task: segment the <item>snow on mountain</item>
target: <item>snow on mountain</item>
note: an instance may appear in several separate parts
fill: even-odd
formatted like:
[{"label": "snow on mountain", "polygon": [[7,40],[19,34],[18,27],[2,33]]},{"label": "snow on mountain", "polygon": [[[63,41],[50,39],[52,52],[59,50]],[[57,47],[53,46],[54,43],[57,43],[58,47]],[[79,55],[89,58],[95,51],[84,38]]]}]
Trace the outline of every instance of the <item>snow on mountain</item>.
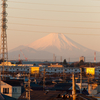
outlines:
[{"label": "snow on mountain", "polygon": [[[68,57],[77,56],[82,56],[84,51],[86,54],[86,55],[89,54],[85,52],[88,51],[89,51],[89,49],[85,47],[84,47],[70,39],[65,35],[63,34],[56,33],[52,33],[48,35],[38,40],[37,40],[34,42],[28,45],[30,47],[36,50],[41,51],[39,50],[47,51],[51,53],[57,54],[57,55],[61,56],[65,56],[67,54]],[[90,51],[91,53],[91,50]]]},{"label": "snow on mountain", "polygon": [[53,46],[60,50],[62,49],[66,49],[66,48],[70,50],[72,50],[73,47],[79,49],[81,48],[77,47],[77,46],[73,41],[68,38],[63,34],[52,33],[48,35],[30,44],[29,47],[33,48],[37,50],[43,50],[50,46]]}]

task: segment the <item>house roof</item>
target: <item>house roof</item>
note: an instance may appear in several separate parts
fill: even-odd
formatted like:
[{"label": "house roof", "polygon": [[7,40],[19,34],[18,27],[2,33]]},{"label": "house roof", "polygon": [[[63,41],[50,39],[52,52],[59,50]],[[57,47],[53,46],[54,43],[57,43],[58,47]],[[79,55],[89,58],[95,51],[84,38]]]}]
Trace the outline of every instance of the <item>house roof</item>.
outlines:
[{"label": "house roof", "polygon": [[[60,91],[50,91],[46,92],[42,91],[31,91],[30,95],[31,93],[30,97],[31,95],[31,100],[50,100],[57,97],[59,94],[64,94],[64,92]],[[17,99],[20,100],[27,100],[25,98],[26,92],[25,92]]]},{"label": "house roof", "polygon": [[4,98],[0,92],[0,100],[4,100]]},{"label": "house roof", "polygon": [[[57,83],[59,84],[54,84],[56,85],[52,88],[55,90],[57,90],[61,91],[62,90],[63,91],[72,90],[72,83]],[[76,86],[76,90],[79,90],[79,88],[77,84]]]},{"label": "house roof", "polygon": [[10,79],[12,80],[4,80],[2,81],[12,86],[21,86],[21,83],[25,82],[22,80]]},{"label": "house roof", "polygon": [[17,100],[15,98],[5,95],[0,93],[0,100]]},{"label": "house roof", "polygon": [[84,100],[97,100],[97,99],[91,96],[83,95],[84,94],[80,94],[76,97],[81,98]]}]

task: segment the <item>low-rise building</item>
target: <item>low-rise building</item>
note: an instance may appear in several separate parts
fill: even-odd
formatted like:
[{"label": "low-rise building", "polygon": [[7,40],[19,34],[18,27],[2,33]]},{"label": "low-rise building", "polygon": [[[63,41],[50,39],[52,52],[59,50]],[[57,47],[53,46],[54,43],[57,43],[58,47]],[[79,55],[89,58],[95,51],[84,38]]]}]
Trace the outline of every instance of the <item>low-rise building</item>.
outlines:
[{"label": "low-rise building", "polygon": [[74,67],[39,67],[41,68],[39,69],[41,73],[44,69],[45,68],[46,72],[47,73],[51,73],[49,74],[56,73],[64,73],[62,72],[66,73],[70,73],[69,74],[74,72],[75,73],[80,73],[80,68],[74,68],[76,67],[72,68]]},{"label": "low-rise building", "polygon": [[100,76],[100,66],[96,66],[94,67],[87,67],[83,68],[86,70],[84,70],[86,74],[98,76]]},{"label": "low-rise building", "polygon": [[3,94],[17,99],[21,94],[21,86],[23,82],[18,80],[4,80],[6,81],[1,81],[1,93]]},{"label": "low-rise building", "polygon": [[56,64],[52,64],[49,66],[47,67],[58,67],[56,68],[61,67],[59,68],[63,67],[61,68],[65,67],[63,65],[59,65],[58,63]]},{"label": "low-rise building", "polygon": [[88,93],[91,95],[95,95],[100,92],[100,83],[95,82],[92,82],[88,83]]},{"label": "low-rise building", "polygon": [[85,57],[83,56],[82,55],[79,59],[79,61],[83,60],[81,61],[85,62]]}]

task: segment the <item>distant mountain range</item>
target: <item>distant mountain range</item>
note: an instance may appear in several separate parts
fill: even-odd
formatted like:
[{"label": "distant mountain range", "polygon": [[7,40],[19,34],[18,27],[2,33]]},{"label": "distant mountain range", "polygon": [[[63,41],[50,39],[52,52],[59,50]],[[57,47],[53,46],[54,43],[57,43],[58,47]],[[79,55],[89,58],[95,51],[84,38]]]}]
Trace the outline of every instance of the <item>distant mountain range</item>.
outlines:
[{"label": "distant mountain range", "polygon": [[[21,59],[24,59],[23,53],[28,59],[44,59],[51,60],[49,59],[53,60],[53,54],[55,54],[57,59],[60,59],[61,55],[63,59],[64,58],[66,59],[70,58],[72,60],[70,61],[75,61],[79,59],[80,56],[91,57],[92,55],[92,58],[94,54],[94,50],[89,49],[75,42],[67,37],[66,35],[62,34],[54,33],[50,33],[50,34],[44,37],[39,39],[32,43],[27,46],[20,45],[22,46],[17,47],[12,50],[9,51],[9,59],[18,59],[18,55],[20,54]],[[21,53],[20,49],[22,50],[23,54]]]}]

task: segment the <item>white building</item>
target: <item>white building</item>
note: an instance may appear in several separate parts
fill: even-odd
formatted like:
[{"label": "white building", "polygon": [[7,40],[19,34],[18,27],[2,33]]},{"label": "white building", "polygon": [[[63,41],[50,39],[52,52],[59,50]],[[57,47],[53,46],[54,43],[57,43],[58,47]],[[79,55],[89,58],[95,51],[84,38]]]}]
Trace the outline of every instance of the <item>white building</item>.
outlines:
[{"label": "white building", "polygon": [[[8,80],[10,81],[1,81],[1,93],[8,96],[18,99],[21,94],[21,86],[18,81],[14,81],[16,80],[12,81]],[[17,84],[14,84],[15,83]]]},{"label": "white building", "polygon": [[83,56],[82,55],[79,59],[79,61],[83,60],[84,63],[85,61],[85,57]]},{"label": "white building", "polygon": [[94,67],[85,67],[84,70],[85,68],[85,73],[88,74],[98,76],[100,76],[100,66],[96,66]]},{"label": "white building", "polygon": [[40,71],[41,73],[44,69],[45,68],[46,73],[64,73],[62,72],[66,73],[70,73],[69,74],[74,72],[75,73],[80,73],[80,68],[66,67],[68,68],[62,67],[64,68],[60,67],[62,68],[58,67],[40,67]]}]

